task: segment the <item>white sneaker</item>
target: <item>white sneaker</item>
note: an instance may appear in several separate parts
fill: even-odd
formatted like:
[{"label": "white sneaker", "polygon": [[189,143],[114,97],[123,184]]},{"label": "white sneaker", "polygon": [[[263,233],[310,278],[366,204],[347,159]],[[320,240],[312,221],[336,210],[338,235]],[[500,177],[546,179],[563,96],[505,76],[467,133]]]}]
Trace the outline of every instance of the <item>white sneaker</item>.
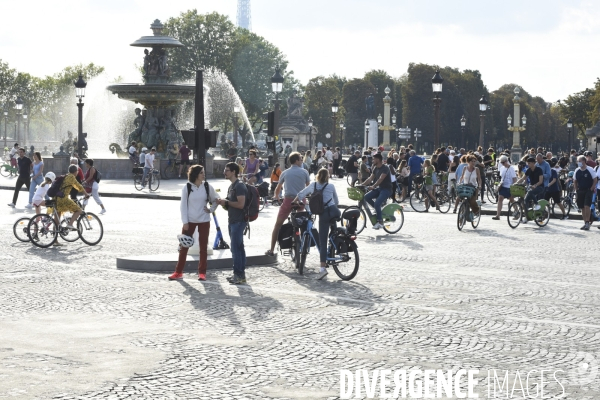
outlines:
[{"label": "white sneaker", "polygon": [[533,210],[534,210],[536,211],[541,209],[541,206],[539,205],[534,205]]},{"label": "white sneaker", "polygon": [[384,227],[383,226],[383,225],[378,222],[372,227],[372,228],[376,230],[378,230]]},{"label": "white sneaker", "polygon": [[319,273],[316,278],[317,280],[321,280],[326,276],[328,275],[328,271],[325,269],[324,271],[320,272]]},{"label": "white sneaker", "polygon": [[34,208],[32,207],[34,206],[30,203],[26,205],[25,208],[30,209]]},{"label": "white sneaker", "polygon": [[8,207],[9,206],[14,208],[15,206],[15,204],[13,203],[8,203]]},{"label": "white sneaker", "polygon": [[102,209],[100,213],[101,214],[105,214],[106,213],[106,209]]}]

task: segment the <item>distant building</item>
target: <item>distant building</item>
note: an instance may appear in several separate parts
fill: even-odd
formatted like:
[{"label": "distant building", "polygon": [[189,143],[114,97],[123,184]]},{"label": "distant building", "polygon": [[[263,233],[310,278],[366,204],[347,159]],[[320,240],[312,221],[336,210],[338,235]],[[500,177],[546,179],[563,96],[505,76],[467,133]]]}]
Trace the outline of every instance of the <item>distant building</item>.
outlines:
[{"label": "distant building", "polygon": [[250,0],[238,0],[237,19],[237,26],[251,31],[251,11]]}]

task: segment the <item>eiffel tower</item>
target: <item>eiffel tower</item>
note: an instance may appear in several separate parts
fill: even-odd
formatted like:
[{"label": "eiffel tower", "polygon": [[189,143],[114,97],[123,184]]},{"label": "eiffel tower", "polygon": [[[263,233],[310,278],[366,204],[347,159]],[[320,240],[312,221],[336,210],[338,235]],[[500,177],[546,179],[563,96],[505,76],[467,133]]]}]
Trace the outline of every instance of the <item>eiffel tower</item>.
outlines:
[{"label": "eiffel tower", "polygon": [[237,26],[251,31],[251,13],[250,0],[238,0],[237,17]]}]

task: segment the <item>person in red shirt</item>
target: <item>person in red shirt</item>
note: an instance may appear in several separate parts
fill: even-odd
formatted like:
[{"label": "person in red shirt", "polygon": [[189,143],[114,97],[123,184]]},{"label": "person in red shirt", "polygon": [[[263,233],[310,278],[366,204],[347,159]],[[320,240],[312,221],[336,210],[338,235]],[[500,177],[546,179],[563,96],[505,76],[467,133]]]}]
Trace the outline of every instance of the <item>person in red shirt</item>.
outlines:
[{"label": "person in red shirt", "polygon": [[189,159],[191,152],[191,150],[187,147],[185,143],[182,143],[182,144],[179,150],[180,157],[179,178],[181,178],[181,175],[184,165],[186,166],[186,174],[187,172],[187,168],[190,164],[190,159]]}]

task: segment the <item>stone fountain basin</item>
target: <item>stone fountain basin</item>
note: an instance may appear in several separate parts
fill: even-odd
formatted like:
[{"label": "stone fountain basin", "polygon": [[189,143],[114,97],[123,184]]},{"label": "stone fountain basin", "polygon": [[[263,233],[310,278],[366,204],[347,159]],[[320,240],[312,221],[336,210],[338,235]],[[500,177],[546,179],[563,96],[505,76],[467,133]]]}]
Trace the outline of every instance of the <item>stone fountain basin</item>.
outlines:
[{"label": "stone fountain basin", "polygon": [[108,90],[117,95],[120,99],[137,102],[146,105],[161,105],[165,106],[174,105],[183,101],[190,100],[194,100],[195,96],[195,86],[186,84],[116,84],[107,87]]}]

